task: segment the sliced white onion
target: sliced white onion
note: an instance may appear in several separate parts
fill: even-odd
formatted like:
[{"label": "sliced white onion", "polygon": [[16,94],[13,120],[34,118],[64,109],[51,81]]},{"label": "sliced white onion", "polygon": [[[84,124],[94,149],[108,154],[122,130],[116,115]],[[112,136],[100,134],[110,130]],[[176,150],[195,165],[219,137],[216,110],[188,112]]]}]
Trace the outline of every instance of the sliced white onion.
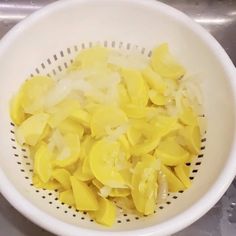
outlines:
[{"label": "sliced white onion", "polygon": [[44,101],[45,107],[48,108],[56,105],[62,101],[68,96],[72,89],[72,87],[71,80],[63,79],[59,81],[58,81],[54,87],[49,91]]},{"label": "sliced white onion", "polygon": [[105,198],[108,197],[112,189],[108,186],[104,186],[101,188],[100,189],[98,194],[103,197]]},{"label": "sliced white onion", "polygon": [[162,171],[160,170],[159,170],[157,175],[158,179],[158,190],[157,201],[158,203],[162,203],[165,202],[168,195],[168,185],[166,177]]}]

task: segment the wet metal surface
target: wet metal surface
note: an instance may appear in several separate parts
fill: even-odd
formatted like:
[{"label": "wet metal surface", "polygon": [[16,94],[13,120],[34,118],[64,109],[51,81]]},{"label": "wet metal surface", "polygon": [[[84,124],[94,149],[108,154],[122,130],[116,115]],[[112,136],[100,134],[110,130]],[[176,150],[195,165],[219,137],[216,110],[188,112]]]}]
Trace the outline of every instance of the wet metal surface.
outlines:
[{"label": "wet metal surface", "polygon": [[[225,49],[236,66],[236,0],[161,0],[164,2],[184,12],[208,30],[220,43]],[[176,234],[176,236],[236,236],[236,180],[234,180],[229,189],[218,203],[203,217],[189,227]],[[0,236],[10,235],[19,236],[52,236],[52,234],[40,228],[32,223],[11,207],[7,201],[0,195]],[[55,1],[53,0],[0,0],[0,38],[11,28],[18,22],[26,17],[30,14],[44,6]]]}]

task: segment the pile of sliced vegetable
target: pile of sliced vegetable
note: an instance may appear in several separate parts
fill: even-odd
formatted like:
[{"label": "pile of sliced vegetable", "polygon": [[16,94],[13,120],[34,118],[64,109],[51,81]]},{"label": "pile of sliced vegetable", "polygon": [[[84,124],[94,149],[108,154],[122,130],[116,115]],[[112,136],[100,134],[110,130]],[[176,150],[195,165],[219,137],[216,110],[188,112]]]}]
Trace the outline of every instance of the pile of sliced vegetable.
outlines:
[{"label": "pile of sliced vegetable", "polygon": [[96,222],[110,227],[114,223],[116,215],[116,205],[125,211],[145,215],[153,214],[157,204],[165,201],[168,192],[176,192],[190,187],[189,168],[186,163],[191,161],[199,152],[201,136],[199,114],[201,104],[199,93],[190,80],[185,75],[185,70],[170,53],[167,44],[163,44],[153,50],[150,59],[134,50],[129,51],[110,49],[98,46],[82,50],[74,60],[66,72],[55,78],[44,76],[35,76],[26,80],[17,93],[11,100],[10,111],[11,117],[16,126],[16,139],[20,145],[28,146],[34,163],[33,180],[34,187],[59,190],[59,200],[74,207],[78,210],[87,212]]}]

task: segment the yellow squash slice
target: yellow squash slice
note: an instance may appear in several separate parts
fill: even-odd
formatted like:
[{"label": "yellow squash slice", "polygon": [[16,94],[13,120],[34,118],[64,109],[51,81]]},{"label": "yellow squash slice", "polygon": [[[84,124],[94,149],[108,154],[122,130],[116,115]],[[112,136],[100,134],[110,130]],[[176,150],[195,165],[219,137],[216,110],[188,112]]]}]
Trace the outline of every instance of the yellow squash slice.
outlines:
[{"label": "yellow squash slice", "polygon": [[108,54],[109,50],[106,48],[98,46],[82,50],[79,55],[75,58],[74,62],[72,63],[68,69],[68,71],[72,71],[80,69],[105,67],[107,63]]},{"label": "yellow squash slice", "polygon": [[168,44],[166,43],[163,44],[153,50],[151,58],[151,64],[153,69],[160,75],[164,78],[171,79],[178,79],[182,77],[185,73],[185,69],[176,61],[170,53],[169,50]]},{"label": "yellow squash slice", "polygon": [[59,193],[59,200],[62,202],[71,206],[74,206],[75,205],[75,201],[73,193],[74,192],[70,189]]},{"label": "yellow squash slice", "polygon": [[96,178],[97,179],[103,184],[108,186],[112,188],[117,188],[126,186],[126,183],[119,170],[117,163],[121,157],[122,158],[120,150],[120,144],[117,142],[113,142],[103,139],[103,140],[96,142],[93,146],[90,152],[90,166],[93,173]]},{"label": "yellow squash slice", "polygon": [[17,139],[20,144],[27,144],[32,146],[36,145],[39,140],[40,142],[40,139],[46,127],[49,116],[48,114],[44,113],[40,113],[35,115],[34,115],[25,120],[16,130],[16,135]]},{"label": "yellow squash slice", "polygon": [[38,175],[34,174],[32,178],[33,185],[37,188],[42,188],[48,190],[60,190],[61,188],[61,187],[60,183],[54,180],[50,180],[46,183],[45,183],[40,179]]},{"label": "yellow squash slice", "polygon": [[149,67],[147,67],[142,73],[150,88],[155,89],[153,90],[159,93],[162,94],[165,92],[166,86],[165,82],[164,81],[159,74],[154,71]]},{"label": "yellow squash slice", "polygon": [[35,154],[34,161],[34,171],[44,183],[48,182],[52,175],[52,165],[51,165],[53,157],[53,153],[49,150],[47,144],[43,143],[42,142]]},{"label": "yellow squash slice", "polygon": [[179,129],[179,133],[182,138],[183,136],[184,142],[184,143],[186,147],[191,153],[195,155],[199,153],[200,148],[201,144],[201,135],[199,126],[187,126],[180,130]]},{"label": "yellow squash slice", "polygon": [[101,106],[94,114],[91,119],[91,131],[93,136],[99,138],[97,137],[101,137],[107,134],[106,131],[107,128],[113,129],[121,125],[126,123],[128,119],[127,118],[125,113],[120,109],[116,107],[110,106]]},{"label": "yellow squash slice", "polygon": [[61,150],[58,151],[58,154],[56,159],[54,162],[55,165],[61,167],[66,167],[71,165],[76,162],[79,158],[80,150],[80,140],[79,135],[71,133],[69,133],[65,135],[64,138],[65,143]]},{"label": "yellow squash slice", "polygon": [[99,198],[98,205],[99,205],[99,209],[95,212],[94,211],[94,215],[93,215],[96,221],[97,222],[103,225],[108,226],[112,226],[114,223],[116,215],[116,208],[114,204],[114,203],[107,199],[103,198]]},{"label": "yellow squash slice", "polygon": [[155,156],[160,159],[163,164],[169,166],[175,166],[177,165],[186,163],[189,159],[190,156],[188,151],[187,151],[178,144],[175,138],[168,138],[160,143],[155,152]]},{"label": "yellow squash slice", "polygon": [[21,91],[20,91],[14,96],[13,96],[10,102],[10,114],[11,118],[14,123],[14,124],[19,125],[25,120],[26,116],[24,112],[23,108],[21,104],[22,103],[22,99],[23,95]]},{"label": "yellow squash slice", "polygon": [[133,104],[142,106],[146,106],[148,101],[148,89],[146,84],[142,76],[141,72],[135,70],[129,69],[122,69],[121,72],[122,75],[124,80],[125,85],[126,85],[129,96],[130,97]]},{"label": "yellow squash slice", "polygon": [[19,93],[23,95],[21,98],[21,104],[25,112],[25,113],[34,114],[45,111],[44,110],[44,99],[47,94],[48,91],[52,88],[55,83],[55,82],[52,78],[45,76],[35,76],[31,78],[25,81],[25,82],[22,86]]},{"label": "yellow squash slice", "polygon": [[87,184],[77,179],[73,176],[71,176],[70,179],[74,197],[75,201],[76,208],[77,210],[88,211],[94,211],[98,210],[99,206],[97,198],[94,192],[89,188]]},{"label": "yellow squash slice", "polygon": [[70,177],[70,172],[65,169],[57,169],[52,172],[52,177],[61,184],[64,189],[67,190],[71,188]]},{"label": "yellow squash slice", "polygon": [[189,178],[189,167],[184,164],[181,164],[179,165],[175,167],[174,166],[174,171],[177,177],[179,178],[186,188],[189,188],[191,186],[191,182]]},{"label": "yellow squash slice", "polygon": [[182,182],[180,180],[173,172],[170,168],[163,165],[162,164],[161,169],[162,171],[165,175],[167,179],[168,185],[168,190],[171,192],[176,192],[185,190],[186,188]]},{"label": "yellow squash slice", "polygon": [[157,197],[158,186],[157,181],[157,168],[156,159],[151,156],[146,158],[142,161],[137,163],[136,167],[135,167],[132,179],[132,187],[131,192],[135,207],[141,214],[147,215],[154,213]]}]

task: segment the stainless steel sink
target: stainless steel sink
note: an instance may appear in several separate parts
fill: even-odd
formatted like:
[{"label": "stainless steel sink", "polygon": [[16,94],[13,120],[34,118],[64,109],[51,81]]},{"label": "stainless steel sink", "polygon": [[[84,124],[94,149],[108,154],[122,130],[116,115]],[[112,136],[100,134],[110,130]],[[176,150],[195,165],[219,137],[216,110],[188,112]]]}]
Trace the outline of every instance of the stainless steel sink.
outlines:
[{"label": "stainless steel sink", "polygon": [[[161,1],[171,5],[187,14],[204,27],[218,40],[228,53],[235,65],[236,65],[236,9],[236,0],[167,0],[163,0]],[[176,236],[236,236],[236,180],[234,180],[229,189],[221,199],[206,215],[186,229],[176,234]],[[40,228],[32,223],[15,210],[0,194],[0,236],[8,235],[21,236],[52,236],[52,234]],[[12,27],[17,23],[35,11],[48,4],[56,0],[0,0],[0,38]]]}]

